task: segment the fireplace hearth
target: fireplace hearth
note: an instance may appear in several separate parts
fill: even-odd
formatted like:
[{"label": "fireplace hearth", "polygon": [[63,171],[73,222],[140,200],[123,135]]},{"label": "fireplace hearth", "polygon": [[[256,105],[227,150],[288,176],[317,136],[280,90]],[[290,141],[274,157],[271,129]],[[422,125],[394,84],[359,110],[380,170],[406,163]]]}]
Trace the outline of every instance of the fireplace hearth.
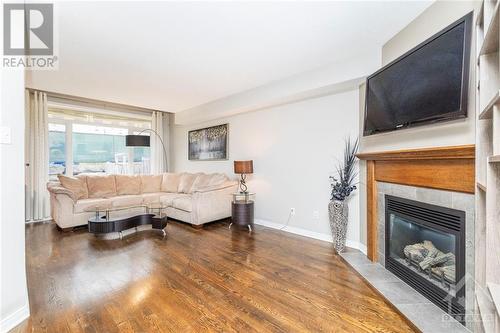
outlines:
[{"label": "fireplace hearth", "polygon": [[465,312],[465,285],[464,281],[465,271],[465,212],[457,210],[393,196],[385,194],[385,267],[445,311],[462,321],[462,316]]}]

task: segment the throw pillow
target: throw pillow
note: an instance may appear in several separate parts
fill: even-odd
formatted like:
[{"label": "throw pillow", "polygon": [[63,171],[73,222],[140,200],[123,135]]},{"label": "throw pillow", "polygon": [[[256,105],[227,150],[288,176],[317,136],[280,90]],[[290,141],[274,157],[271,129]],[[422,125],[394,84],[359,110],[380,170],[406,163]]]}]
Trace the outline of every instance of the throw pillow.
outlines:
[{"label": "throw pillow", "polygon": [[142,193],[149,193],[160,192],[162,183],[163,175],[141,175],[142,189]]},{"label": "throw pillow", "polygon": [[88,192],[87,185],[85,177],[69,177],[61,174],[57,176],[62,186],[67,189],[73,193],[72,198],[75,201],[82,199],[88,199]]},{"label": "throw pillow", "polygon": [[161,187],[161,191],[164,192],[169,192],[176,193],[178,189],[180,181],[181,175],[182,174],[176,173],[164,173],[162,182]]},{"label": "throw pillow", "polygon": [[118,195],[132,195],[141,193],[141,179],[139,176],[123,175],[115,175],[116,186],[116,190]]},{"label": "throw pillow", "polygon": [[87,178],[87,183],[89,194],[89,198],[107,198],[111,197],[116,196],[116,190],[115,175],[105,175],[107,176],[99,175],[88,175]]},{"label": "throw pillow", "polygon": [[183,173],[180,178],[180,181],[178,191],[180,193],[192,193],[192,186],[194,182],[199,175],[200,174]]}]

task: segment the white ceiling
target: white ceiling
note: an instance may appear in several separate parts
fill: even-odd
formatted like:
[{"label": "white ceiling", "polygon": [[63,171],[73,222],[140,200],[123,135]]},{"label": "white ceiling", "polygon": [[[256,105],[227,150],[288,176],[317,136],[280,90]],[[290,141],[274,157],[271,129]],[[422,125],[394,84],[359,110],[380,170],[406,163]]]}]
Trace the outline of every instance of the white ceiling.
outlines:
[{"label": "white ceiling", "polygon": [[135,2],[58,2],[56,10],[59,39],[59,71],[34,71],[26,82],[30,87],[56,92],[173,112],[177,112],[300,73],[316,69],[380,47],[430,5],[430,1],[310,2]]}]

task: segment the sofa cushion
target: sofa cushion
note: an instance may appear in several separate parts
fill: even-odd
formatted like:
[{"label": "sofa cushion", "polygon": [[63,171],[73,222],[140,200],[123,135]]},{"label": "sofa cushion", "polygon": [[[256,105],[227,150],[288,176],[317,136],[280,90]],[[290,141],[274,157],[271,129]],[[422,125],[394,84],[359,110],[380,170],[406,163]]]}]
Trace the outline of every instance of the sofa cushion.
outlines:
[{"label": "sofa cushion", "polygon": [[174,193],[178,191],[181,175],[180,173],[164,173],[161,187],[161,191],[164,192],[170,192]]},{"label": "sofa cushion", "polygon": [[190,195],[189,194],[177,193],[162,193],[162,194],[159,199],[161,203],[166,205],[168,206],[172,206],[174,200],[178,198],[186,197],[190,197]]},{"label": "sofa cushion", "polygon": [[102,206],[100,207],[107,206],[111,206],[111,201],[110,199],[100,198],[91,198],[87,199],[82,199],[77,201],[74,205],[74,213],[84,213],[86,209],[90,209],[91,207]]},{"label": "sofa cushion", "polygon": [[123,175],[115,175],[116,189],[117,195],[134,195],[141,194],[141,179],[139,176]]},{"label": "sofa cushion", "polygon": [[164,195],[166,193],[160,192],[156,192],[152,193],[145,193],[141,195],[143,204],[156,203],[160,202],[160,196]]},{"label": "sofa cushion", "polygon": [[210,180],[208,185],[219,185],[229,180],[229,179],[225,174],[221,173],[214,173],[216,174],[212,174],[212,176]]},{"label": "sofa cushion", "polygon": [[187,196],[185,197],[175,198],[172,203],[172,205],[174,208],[188,212],[191,212],[192,210],[192,198],[191,196]]},{"label": "sofa cushion", "polygon": [[180,178],[180,182],[179,184],[178,191],[176,192],[183,193],[192,193],[192,186],[195,181],[199,175],[200,174],[183,173]]},{"label": "sofa cushion", "polygon": [[122,196],[118,196],[110,198],[113,207],[121,207],[130,206],[141,205],[143,201],[143,199],[141,195],[120,195]]},{"label": "sofa cushion", "polygon": [[214,174],[208,174],[200,173],[193,183],[191,190],[189,193],[191,193],[195,191],[199,188],[202,188],[208,186],[210,182],[214,175]]},{"label": "sofa cushion", "polygon": [[141,180],[142,184],[141,191],[143,193],[150,193],[159,192],[161,191],[161,187],[163,176],[164,175],[141,175]]},{"label": "sofa cushion", "polygon": [[82,199],[88,199],[88,190],[85,176],[76,177],[72,177],[61,175],[57,176],[61,185],[72,193],[71,197],[75,201]]},{"label": "sofa cushion", "polygon": [[88,198],[108,198],[116,196],[116,190],[115,175],[105,175],[107,176],[99,175],[91,175],[87,176]]}]

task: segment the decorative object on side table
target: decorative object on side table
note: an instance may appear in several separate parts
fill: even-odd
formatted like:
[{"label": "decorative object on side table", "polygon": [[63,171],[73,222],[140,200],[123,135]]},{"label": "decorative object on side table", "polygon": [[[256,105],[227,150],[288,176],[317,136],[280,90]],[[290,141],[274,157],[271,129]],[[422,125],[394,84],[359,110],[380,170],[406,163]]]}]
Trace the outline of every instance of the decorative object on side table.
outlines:
[{"label": "decorative object on side table", "polygon": [[333,240],[335,250],[339,253],[344,251],[346,242],[346,237],[348,221],[348,205],[346,201],[354,190],[356,190],[355,179],[357,175],[355,168],[357,159],[355,155],[358,149],[358,138],[353,143],[349,137],[345,143],[343,162],[338,164],[336,168],[336,177],[330,176],[331,188],[331,200],[328,207],[329,213],[329,219]]},{"label": "decorative object on side table", "polygon": [[248,174],[252,174],[253,172],[253,160],[247,160],[245,161],[234,161],[234,173],[236,174],[240,174],[241,177],[239,185],[241,194],[242,193],[247,193],[246,179],[246,175]]},{"label": "decorative object on side table", "polygon": [[188,132],[188,159],[201,161],[206,160],[227,160],[228,158],[227,150],[228,144],[228,124],[223,124],[206,128],[194,130]]}]

